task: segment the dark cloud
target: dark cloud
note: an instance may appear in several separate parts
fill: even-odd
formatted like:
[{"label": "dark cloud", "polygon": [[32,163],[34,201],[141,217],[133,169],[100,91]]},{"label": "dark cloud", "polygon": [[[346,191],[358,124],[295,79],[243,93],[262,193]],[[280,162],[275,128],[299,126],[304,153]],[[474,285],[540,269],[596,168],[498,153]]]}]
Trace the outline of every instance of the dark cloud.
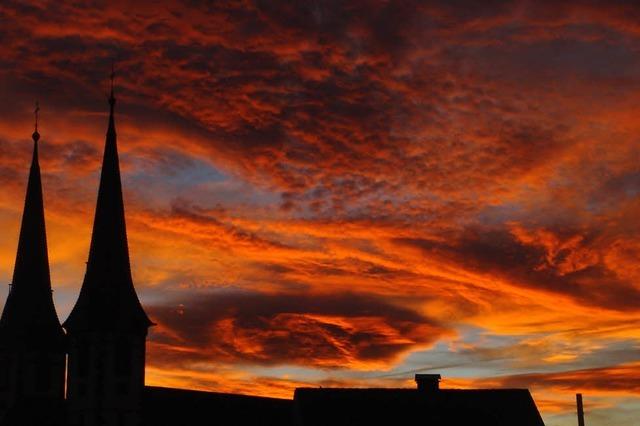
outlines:
[{"label": "dark cloud", "polygon": [[[576,299],[581,304],[623,311],[636,311],[640,305],[640,292],[633,282],[621,277],[606,265],[602,257],[606,249],[602,247],[597,235],[583,235],[566,230],[564,236],[545,231],[540,234],[529,234],[521,228],[510,229],[468,229],[450,245],[436,241],[420,239],[396,239],[398,244],[419,248],[428,256],[463,264],[469,269],[502,278],[515,285],[524,286],[545,292],[550,292]],[[574,241],[570,244],[562,244],[562,239]]]},{"label": "dark cloud", "polygon": [[[159,325],[158,331],[152,331],[152,343],[181,347],[179,355],[190,349],[196,358],[201,360],[269,364],[290,363],[331,367],[352,367],[393,359],[413,347],[428,345],[450,332],[435,321],[406,308],[400,307],[376,297],[354,294],[273,294],[236,291],[197,295],[171,305],[149,307],[150,314]],[[158,355],[151,358],[157,362],[170,355]],[[193,355],[185,355],[181,362],[188,362]]]},{"label": "dark cloud", "polygon": [[[404,4],[369,1],[347,4],[340,2],[325,4],[248,3],[241,7],[226,5],[176,10],[157,25],[159,9],[133,8],[133,20],[125,10],[107,8],[103,14],[107,27],[97,34],[88,23],[96,19],[88,9],[49,5],[26,11],[9,2],[4,8],[5,14],[26,14],[22,22],[11,22],[16,33],[29,32],[25,26],[47,13],[50,24],[31,34],[36,43],[20,43],[25,51],[13,51],[4,59],[7,66],[19,64],[28,70],[36,66],[33,57],[46,61],[47,75],[65,86],[82,81],[81,87],[94,87],[73,97],[50,93],[49,97],[66,98],[66,102],[92,104],[88,99],[104,86],[106,58],[118,51],[119,84],[128,104],[144,102],[164,111],[164,121],[183,124],[199,137],[182,149],[208,152],[214,162],[231,161],[227,167],[239,168],[246,178],[289,194],[284,206],[308,206],[315,212],[346,212],[360,202],[359,208],[371,212],[382,198],[398,200],[437,192],[471,205],[476,203],[477,188],[498,189],[502,176],[516,179],[556,150],[562,134],[544,123],[520,123],[503,116],[503,110],[516,108],[506,96],[493,89],[479,74],[453,75],[448,68],[457,60],[444,53],[431,53],[416,61],[411,55],[433,48],[429,32],[468,19],[442,7],[423,7],[417,1]],[[473,141],[501,128],[498,140],[486,146]],[[466,113],[468,105],[477,105],[481,117]],[[136,30],[151,29],[144,38],[134,36]],[[186,19],[191,20],[189,28],[183,27]],[[78,17],[69,23],[65,16]]]}]

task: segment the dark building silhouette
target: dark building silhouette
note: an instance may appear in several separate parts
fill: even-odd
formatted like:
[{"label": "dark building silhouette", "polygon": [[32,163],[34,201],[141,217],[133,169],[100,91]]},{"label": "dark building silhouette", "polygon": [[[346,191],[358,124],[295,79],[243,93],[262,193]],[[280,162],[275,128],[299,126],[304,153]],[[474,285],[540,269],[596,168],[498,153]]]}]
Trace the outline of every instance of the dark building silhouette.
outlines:
[{"label": "dark building silhouette", "polygon": [[419,374],[416,378],[418,389],[392,389],[384,388],[362,389],[327,388],[297,388],[294,397],[292,426],[352,426],[415,425],[438,426],[545,426],[532,397],[527,389],[497,389],[477,390],[441,389],[437,385],[440,376],[423,377]]},{"label": "dark building silhouette", "polygon": [[12,409],[15,414],[23,408],[30,407],[36,409],[58,405],[64,399],[65,349],[65,335],[57,316],[53,302],[48,257],[41,178],[38,156],[39,136],[36,117],[36,126],[33,136],[33,154],[28,181],[12,283],[0,321],[0,419]]},{"label": "dark building silhouette", "polygon": [[258,426],[291,426],[293,400],[232,394],[153,387],[146,387],[143,403],[144,426],[169,426],[182,425],[197,426],[201,425]]},{"label": "dark building silhouette", "polygon": [[[380,425],[475,426],[545,426],[528,389],[474,390],[439,389],[440,374],[416,374],[417,389],[298,388],[291,399],[284,399],[144,386],[146,336],[151,323],[138,300],[131,275],[114,116],[115,100],[112,87],[109,120],[87,269],[77,302],[64,324],[65,333],[59,323],[52,300],[38,154],[38,131],[33,134],[34,148],[12,285],[0,322],[0,426],[174,426],[178,425],[283,426],[372,426]],[[65,354],[67,358],[65,399]]]},{"label": "dark building silhouette", "polygon": [[114,115],[115,100],[113,89],[109,100],[110,113],[91,243],[86,272],[79,297],[64,326],[68,334],[69,346],[68,352],[67,397],[70,424],[82,426],[104,425],[123,426],[137,426],[141,420],[140,410],[144,385],[145,357],[145,344],[148,329],[152,324],[143,309],[136,294],[132,280],[128,248]]}]

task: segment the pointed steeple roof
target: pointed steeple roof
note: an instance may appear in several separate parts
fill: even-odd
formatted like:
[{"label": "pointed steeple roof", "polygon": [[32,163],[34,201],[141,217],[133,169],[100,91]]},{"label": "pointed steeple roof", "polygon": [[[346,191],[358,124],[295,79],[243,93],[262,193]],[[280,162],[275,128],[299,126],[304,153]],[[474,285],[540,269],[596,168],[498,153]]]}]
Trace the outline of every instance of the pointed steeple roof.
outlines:
[{"label": "pointed steeple roof", "polygon": [[36,107],[36,121],[35,130],[32,136],[34,142],[33,153],[28,182],[12,284],[0,321],[0,343],[5,344],[20,341],[28,345],[62,345],[64,341],[64,332],[61,326],[54,307],[50,278],[41,178],[38,155],[38,142],[40,138],[37,127],[37,113],[40,108]]},{"label": "pointed steeple roof", "polygon": [[84,280],[79,297],[64,326],[69,331],[102,331],[113,330],[146,333],[148,327],[153,324],[148,318],[142,307],[136,294],[131,274],[118,154],[114,114],[116,100],[113,91],[113,73],[110,99],[110,112],[96,209],[88,262]]}]

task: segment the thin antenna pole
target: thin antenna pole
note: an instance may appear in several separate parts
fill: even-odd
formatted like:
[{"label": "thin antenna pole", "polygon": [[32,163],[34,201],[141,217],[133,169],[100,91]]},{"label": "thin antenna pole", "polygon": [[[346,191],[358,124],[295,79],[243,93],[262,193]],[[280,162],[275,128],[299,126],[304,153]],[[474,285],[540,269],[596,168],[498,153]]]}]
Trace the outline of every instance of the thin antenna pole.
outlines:
[{"label": "thin antenna pole", "polygon": [[585,426],[584,417],[583,400],[582,395],[581,393],[577,393],[576,396],[577,408],[578,422],[578,426]]}]

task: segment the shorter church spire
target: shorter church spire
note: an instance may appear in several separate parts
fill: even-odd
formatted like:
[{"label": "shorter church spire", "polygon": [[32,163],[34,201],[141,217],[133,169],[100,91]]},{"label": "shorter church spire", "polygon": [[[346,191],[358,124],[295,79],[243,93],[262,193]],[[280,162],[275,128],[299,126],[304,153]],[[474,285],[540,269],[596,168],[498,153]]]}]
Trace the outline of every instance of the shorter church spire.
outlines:
[{"label": "shorter church spire", "polygon": [[38,154],[38,144],[40,137],[38,130],[38,119],[39,107],[36,102],[34,131],[32,137],[34,145],[24,207],[12,284],[0,321],[0,339],[28,337],[35,342],[39,339],[44,339],[39,343],[46,344],[53,342],[61,343],[65,335],[60,325],[53,302],[48,257],[41,178]]}]

